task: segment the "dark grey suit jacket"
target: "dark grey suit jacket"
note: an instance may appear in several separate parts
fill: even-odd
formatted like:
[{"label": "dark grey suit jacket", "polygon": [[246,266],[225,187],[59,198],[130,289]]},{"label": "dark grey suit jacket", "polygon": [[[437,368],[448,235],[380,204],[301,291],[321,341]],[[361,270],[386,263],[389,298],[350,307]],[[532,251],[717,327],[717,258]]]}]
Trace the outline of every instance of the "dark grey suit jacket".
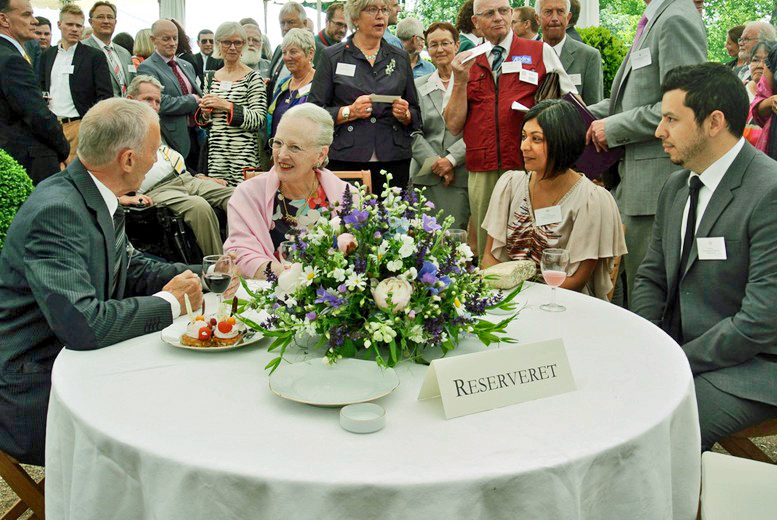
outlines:
[{"label": "dark grey suit jacket", "polygon": [[568,75],[580,75],[580,83],[573,82],[587,106],[601,101],[603,97],[603,73],[601,56],[599,50],[567,36],[559,58]]},{"label": "dark grey suit jacket", "polygon": [[777,363],[769,356],[777,354],[777,163],[746,142],[713,194],[699,223],[696,237],[724,237],[727,260],[699,260],[695,240],[684,274],[677,280],[681,249],[680,230],[684,208],[688,198],[688,170],[673,173],[660,193],[651,242],[644,260],[637,271],[632,307],[634,312],[666,329],[672,318],[667,313],[667,299],[679,285],[684,350],[694,374],[704,373],[706,378],[721,390],[746,399],[777,405]]},{"label": "dark grey suit jacket", "polygon": [[110,294],[114,262],[114,232],[112,219],[94,182],[78,160],[74,160],[65,171],[42,182],[20,209],[9,230],[0,259],[0,420],[0,448],[22,461],[37,464],[43,464],[46,415],[53,361],[63,346],[77,350],[98,349],[130,338],[160,330],[171,323],[170,305],[161,298],[149,296],[159,291],[172,277],[187,269],[183,264],[164,264],[147,260],[138,255],[124,255],[115,292]]},{"label": "dark grey suit jacket", "polygon": [[[178,82],[171,68],[158,53],[154,52],[147,59],[142,62],[138,68],[138,73],[151,75],[160,81],[164,87],[159,114],[161,126],[166,130],[171,140],[167,143],[184,157],[188,156],[191,146],[188,125],[188,117],[196,112],[198,104],[193,95],[184,95]],[[176,61],[190,83],[196,95],[202,96],[201,89],[197,86],[194,68],[189,62],[177,58]]]},{"label": "dark grey suit jacket", "polygon": [[[131,54],[125,49],[119,45],[114,44],[112,47],[117,57],[120,64],[128,87],[136,73],[132,71],[133,66]],[[110,72],[114,97],[121,97],[121,89],[119,79],[110,63],[108,67]],[[90,37],[80,42],[98,50],[105,55],[104,45],[96,41],[94,37]]]}]

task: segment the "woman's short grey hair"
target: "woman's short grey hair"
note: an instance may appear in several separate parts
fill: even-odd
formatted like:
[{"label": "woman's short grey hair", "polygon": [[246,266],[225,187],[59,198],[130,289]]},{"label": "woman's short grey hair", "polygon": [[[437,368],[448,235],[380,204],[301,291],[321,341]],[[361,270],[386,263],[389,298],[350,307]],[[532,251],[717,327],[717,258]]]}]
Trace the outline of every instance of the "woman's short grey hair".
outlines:
[{"label": "woman's short grey hair", "polygon": [[127,96],[130,96],[135,99],[140,92],[140,85],[146,83],[150,84],[156,87],[160,90],[160,94],[164,90],[164,86],[153,76],[141,74],[134,77],[130,84],[127,88]]},{"label": "woman's short grey hair", "polygon": [[133,100],[121,98],[112,98],[98,102],[88,111],[81,121],[78,137],[77,155],[84,164],[91,166],[99,166],[108,164],[115,160],[121,150],[128,148],[134,150],[142,150],[152,122],[158,122],[158,115],[148,104]]},{"label": "woman's short grey hair", "polygon": [[290,46],[294,45],[298,47],[307,55],[314,55],[315,51],[315,38],[312,32],[308,31],[307,29],[293,28],[288,31],[282,41],[281,48],[283,50]]},{"label": "woman's short grey hair", "polygon": [[[319,106],[309,102],[306,102],[295,106],[289,109],[283,116],[282,122],[292,119],[307,119],[311,124],[311,133],[314,144],[321,146],[329,146],[333,142],[334,122],[331,115],[324,109]],[[317,133],[312,129],[318,129]]]},{"label": "woman's short grey hair", "polygon": [[377,1],[375,0],[347,0],[344,7],[344,11],[349,28],[354,28],[354,23],[359,17],[362,11]]},{"label": "woman's short grey hair", "polygon": [[307,18],[306,13],[304,7],[300,3],[293,1],[289,1],[284,4],[279,13],[279,17],[289,14],[295,13],[300,17],[300,21],[304,22]]},{"label": "woman's short grey hair", "polygon": [[239,36],[244,41],[244,47],[247,40],[247,34],[243,26],[237,22],[223,22],[217,29],[214,35],[214,39],[217,44],[214,49],[214,55],[218,58],[222,58],[220,50],[221,50],[220,41],[235,34]]}]

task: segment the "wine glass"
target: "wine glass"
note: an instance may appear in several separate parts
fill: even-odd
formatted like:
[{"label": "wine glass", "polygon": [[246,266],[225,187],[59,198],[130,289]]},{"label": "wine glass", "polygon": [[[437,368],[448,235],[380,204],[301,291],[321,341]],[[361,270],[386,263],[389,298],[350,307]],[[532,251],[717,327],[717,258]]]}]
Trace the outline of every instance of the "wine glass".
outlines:
[{"label": "wine glass", "polygon": [[279,246],[278,251],[279,260],[284,268],[288,268],[292,263],[292,257],[294,253],[294,247],[295,243],[292,241],[282,241]]},{"label": "wine glass", "polygon": [[556,288],[563,283],[567,276],[566,271],[569,261],[569,254],[566,249],[548,248],[543,251],[541,261],[541,269],[543,277],[547,285],[551,286],[551,302],[541,305],[540,309],[551,312],[560,312],[566,310],[565,306],[555,303],[556,292]]},{"label": "wine glass", "polygon": [[467,242],[468,234],[466,230],[458,229],[452,229],[454,228],[446,230],[446,235],[456,244],[465,243]]},{"label": "wine glass", "polygon": [[232,276],[233,266],[233,260],[231,256],[226,254],[222,255],[217,254],[205,256],[202,263],[203,267],[203,279],[205,287],[214,293],[218,294],[219,310],[223,301],[223,293],[229,287]]}]

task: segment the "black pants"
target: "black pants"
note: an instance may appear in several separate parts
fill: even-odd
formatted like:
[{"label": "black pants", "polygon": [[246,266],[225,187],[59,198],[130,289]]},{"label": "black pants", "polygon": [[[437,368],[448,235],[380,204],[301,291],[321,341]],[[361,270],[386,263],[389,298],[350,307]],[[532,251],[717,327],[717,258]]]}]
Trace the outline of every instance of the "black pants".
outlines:
[{"label": "black pants", "polygon": [[332,171],[351,171],[370,170],[371,174],[372,186],[373,193],[378,194],[382,193],[386,178],[380,174],[381,169],[391,173],[393,177],[390,184],[392,187],[396,186],[404,189],[408,187],[409,181],[409,175],[410,159],[404,159],[406,160],[378,162],[358,162],[331,160],[326,168]]}]

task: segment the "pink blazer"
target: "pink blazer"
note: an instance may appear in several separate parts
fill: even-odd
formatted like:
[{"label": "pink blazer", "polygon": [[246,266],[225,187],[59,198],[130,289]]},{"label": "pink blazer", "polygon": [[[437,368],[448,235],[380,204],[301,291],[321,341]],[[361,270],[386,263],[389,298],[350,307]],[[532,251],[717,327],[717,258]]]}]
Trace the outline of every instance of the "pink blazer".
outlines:
[{"label": "pink blazer", "polygon": [[[274,198],[279,186],[279,179],[273,167],[269,172],[263,173],[239,184],[229,201],[228,210],[229,235],[224,245],[225,252],[235,252],[237,265],[243,276],[252,278],[263,263],[275,260],[274,249],[269,231],[275,227],[272,219]],[[342,202],[342,198],[347,183],[340,179],[327,169],[318,169],[316,174],[330,204],[336,201]]]}]

